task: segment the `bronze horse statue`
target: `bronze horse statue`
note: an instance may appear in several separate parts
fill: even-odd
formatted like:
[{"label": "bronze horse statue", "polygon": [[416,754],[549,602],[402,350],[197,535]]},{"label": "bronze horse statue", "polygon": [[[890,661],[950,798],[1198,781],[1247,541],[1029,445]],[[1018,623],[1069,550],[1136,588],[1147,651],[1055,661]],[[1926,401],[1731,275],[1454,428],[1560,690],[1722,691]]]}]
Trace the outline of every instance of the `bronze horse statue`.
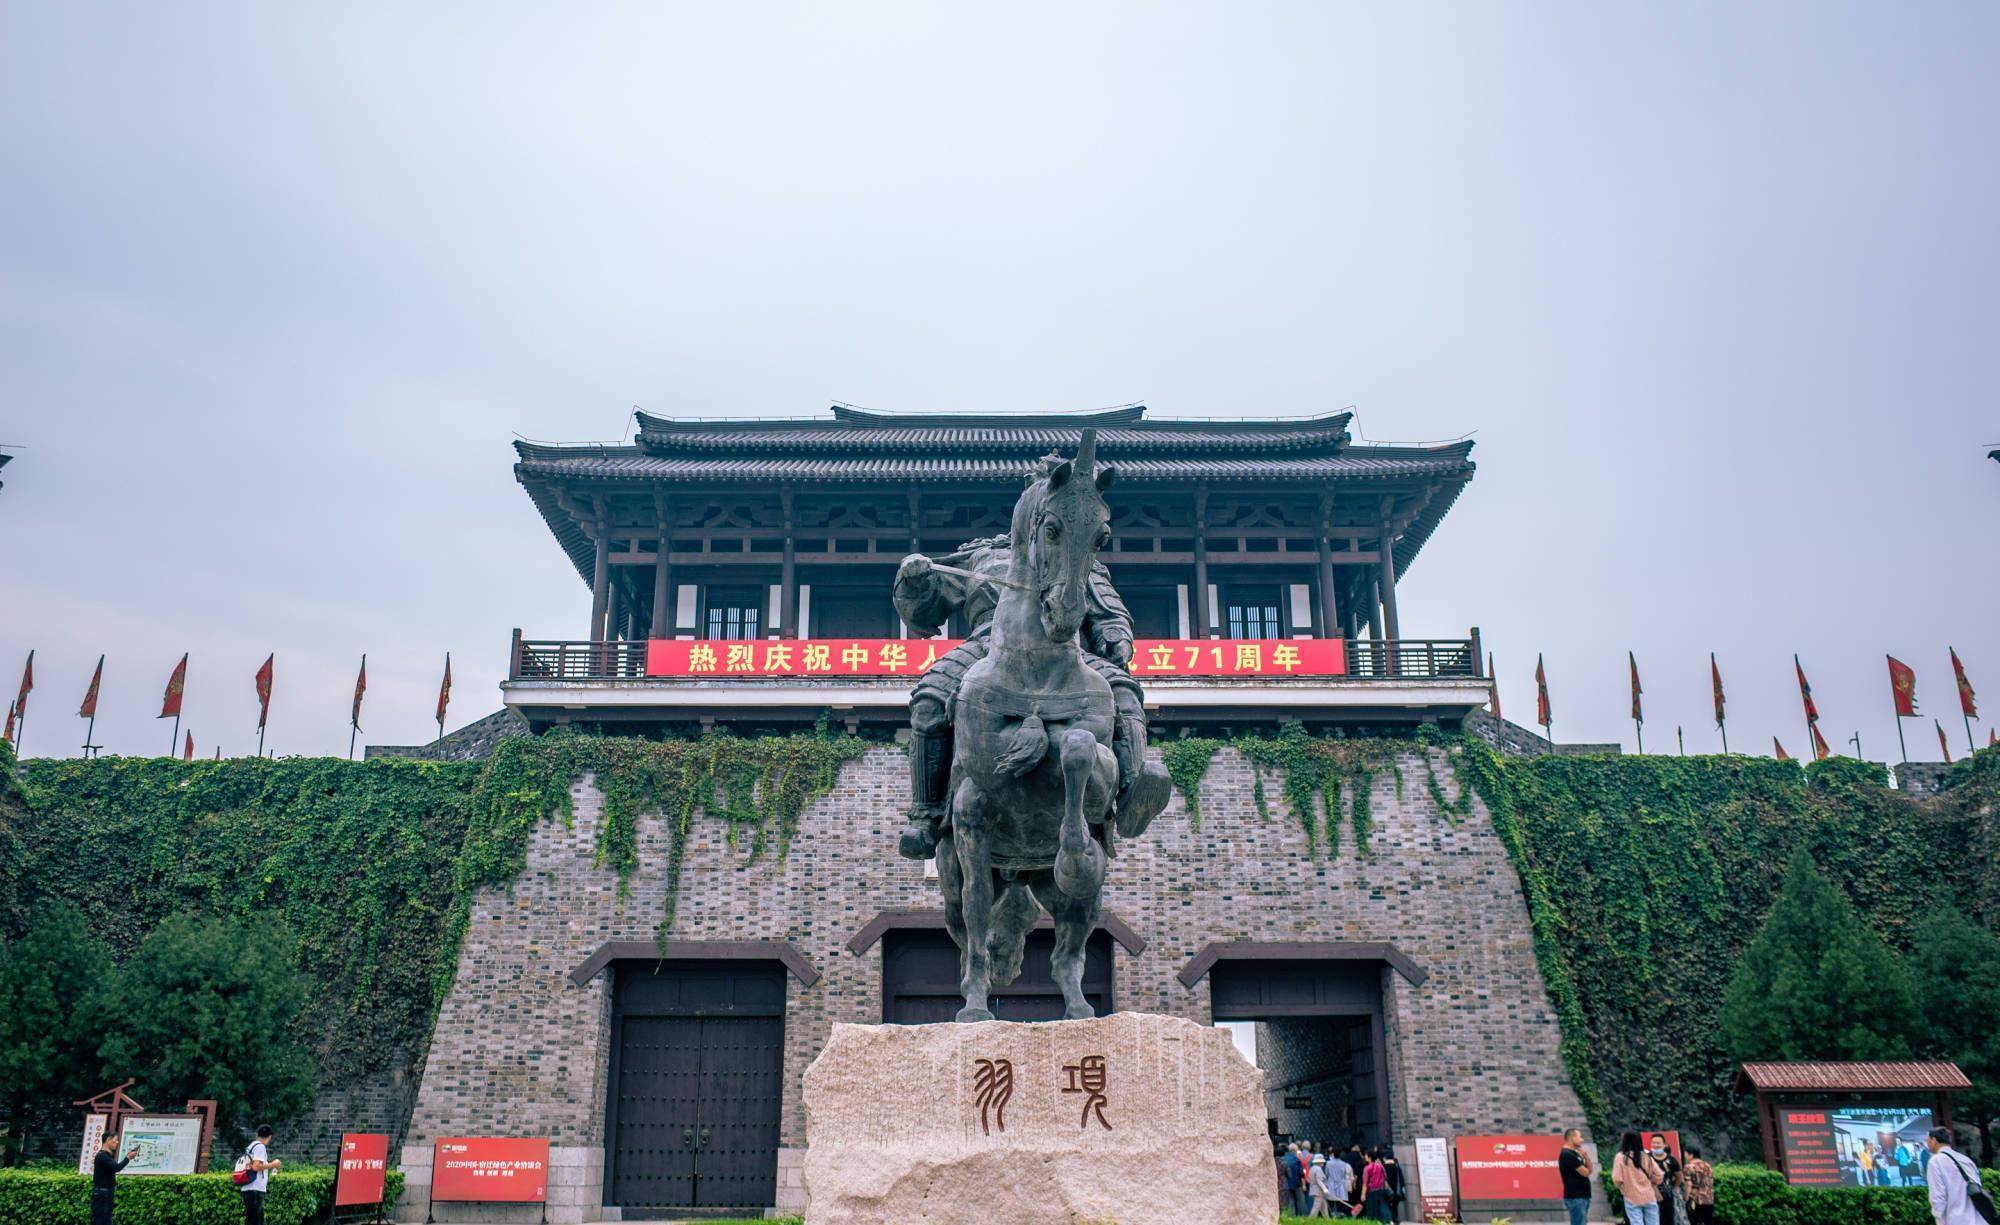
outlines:
[{"label": "bronze horse statue", "polygon": [[990,989],[1011,983],[1020,972],[1026,936],[1044,908],[1054,921],[1053,973],[1070,1020],[1094,1015],[1081,990],[1086,942],[1098,922],[1106,863],[1118,836],[1137,836],[1165,803],[1164,787],[1113,814],[1119,775],[1112,748],[1114,705],[1110,685],[1083,662],[1077,635],[1085,617],[1092,562],[1108,538],[1109,511],[1101,493],[1116,480],[1116,468],[1095,463],[1095,431],[1085,429],[1076,459],[1054,463],[1020,495],[1011,520],[1011,568],[992,615],[990,652],[966,671],[952,709],[956,731],[948,822],[935,854],[949,932],[961,948],[962,1022],[991,1020]]}]

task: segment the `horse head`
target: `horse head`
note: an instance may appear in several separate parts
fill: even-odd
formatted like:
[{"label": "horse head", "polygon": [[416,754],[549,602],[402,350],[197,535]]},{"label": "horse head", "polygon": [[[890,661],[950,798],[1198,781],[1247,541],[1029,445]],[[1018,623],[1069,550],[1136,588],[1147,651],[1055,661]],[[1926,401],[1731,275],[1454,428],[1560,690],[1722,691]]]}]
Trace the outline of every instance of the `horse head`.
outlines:
[{"label": "horse head", "polygon": [[1086,616],[1092,564],[1098,551],[1108,540],[1109,509],[1101,493],[1116,480],[1117,468],[1095,462],[1096,430],[1085,428],[1075,460],[1050,459],[1017,502],[1011,532],[1016,579],[1031,590],[1037,599],[1042,626],[1050,641],[1059,643],[1073,640]]}]

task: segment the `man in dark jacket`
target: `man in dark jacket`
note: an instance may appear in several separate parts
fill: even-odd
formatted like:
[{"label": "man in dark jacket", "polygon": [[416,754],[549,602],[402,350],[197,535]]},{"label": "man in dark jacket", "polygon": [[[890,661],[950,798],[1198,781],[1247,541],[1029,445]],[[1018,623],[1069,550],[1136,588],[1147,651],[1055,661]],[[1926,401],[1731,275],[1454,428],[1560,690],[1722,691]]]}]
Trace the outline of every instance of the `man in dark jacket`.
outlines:
[{"label": "man in dark jacket", "polygon": [[112,1225],[116,1176],[132,1159],[129,1155],[121,1160],[117,1155],[120,1145],[120,1136],[113,1134],[105,1137],[98,1153],[94,1155],[91,1200],[91,1225]]}]

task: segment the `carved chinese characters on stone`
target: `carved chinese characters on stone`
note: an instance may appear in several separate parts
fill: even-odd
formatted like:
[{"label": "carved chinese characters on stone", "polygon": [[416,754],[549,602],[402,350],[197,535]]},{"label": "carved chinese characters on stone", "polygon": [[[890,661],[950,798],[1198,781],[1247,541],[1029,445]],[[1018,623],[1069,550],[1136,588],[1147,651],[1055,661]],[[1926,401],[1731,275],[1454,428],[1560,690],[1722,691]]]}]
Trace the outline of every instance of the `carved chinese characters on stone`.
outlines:
[{"label": "carved chinese characters on stone", "polygon": [[1064,1065],[1062,1070],[1067,1075],[1067,1083],[1061,1092],[1087,1094],[1078,1126],[1086,1129],[1093,1114],[1106,1131],[1113,1130],[1102,1112],[1108,1100],[1105,1094],[1107,1079],[1106,1057],[1102,1055],[1086,1055],[1076,1063]]},{"label": "carved chinese characters on stone", "polygon": [[991,1110],[993,1127],[1005,1132],[1005,1106],[1013,1092],[1013,1065],[1010,1059],[977,1059],[975,1078],[976,1103],[979,1107],[982,1133],[990,1134],[987,1116]]}]

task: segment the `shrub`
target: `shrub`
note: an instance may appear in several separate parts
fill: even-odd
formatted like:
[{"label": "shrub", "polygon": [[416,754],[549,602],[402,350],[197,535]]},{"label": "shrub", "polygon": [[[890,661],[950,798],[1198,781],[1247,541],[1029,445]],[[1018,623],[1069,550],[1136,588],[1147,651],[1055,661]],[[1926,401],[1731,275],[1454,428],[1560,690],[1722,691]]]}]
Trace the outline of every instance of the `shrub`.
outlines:
[{"label": "shrub", "polygon": [[[1792,1188],[1778,1172],[1754,1165],[1726,1164],[1716,1166],[1716,1225],[1930,1225],[1932,1220],[1927,1193],[1917,1188]],[[1989,1189],[2000,1195],[2000,1171],[1983,1170],[1983,1180]]]},{"label": "shrub", "polygon": [[[199,1174],[190,1176],[122,1176],[118,1181],[116,1215],[117,1225],[238,1225],[243,1218],[242,1200],[227,1174]],[[0,1169],[0,1225],[88,1225],[90,1179],[70,1169]],[[269,1225],[300,1225],[324,1216],[331,1205],[336,1170],[329,1166],[288,1166],[272,1177],[265,1205]],[[392,1204],[404,1185],[402,1171],[390,1170],[385,1192]]]}]

